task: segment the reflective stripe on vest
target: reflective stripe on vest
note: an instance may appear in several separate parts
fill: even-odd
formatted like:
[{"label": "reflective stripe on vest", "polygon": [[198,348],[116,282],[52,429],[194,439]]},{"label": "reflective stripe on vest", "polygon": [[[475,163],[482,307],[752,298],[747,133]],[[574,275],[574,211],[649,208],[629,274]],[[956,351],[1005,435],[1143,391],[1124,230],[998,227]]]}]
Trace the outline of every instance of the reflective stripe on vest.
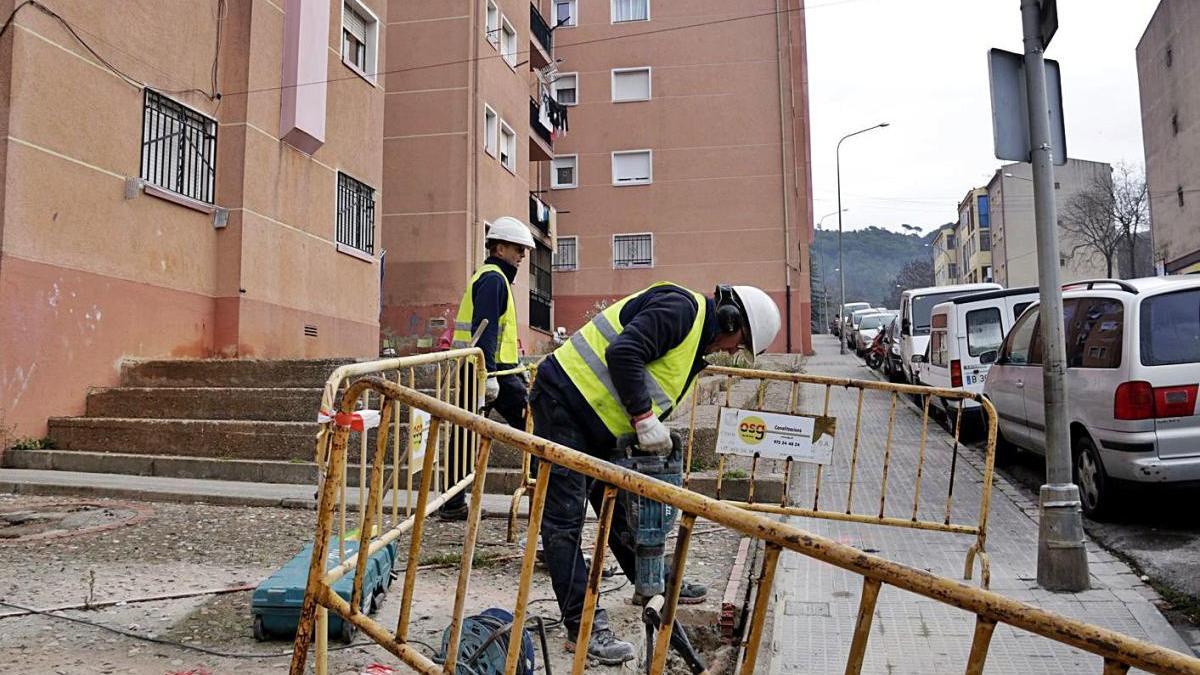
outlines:
[{"label": "reflective stripe on vest", "polygon": [[[595,317],[554,353],[556,360],[609,430],[616,436],[633,433],[633,428],[613,382],[604,355],[608,347],[624,329],[620,324],[620,313],[626,303],[653,288],[674,284],[660,283],[613,304]],[[655,415],[661,418],[686,396],[693,382],[689,382],[692,367],[700,347],[707,305],[705,296],[689,290],[697,303],[698,311],[691,329],[683,341],[660,358],[647,365],[644,381]]]},{"label": "reflective stripe on vest", "polygon": [[515,304],[508,279],[498,265],[486,264],[479,267],[471,278],[465,291],[456,316],[452,344],[454,348],[468,347],[472,338],[472,328],[474,315],[473,292],[475,283],[485,274],[493,272],[500,275],[504,280],[507,296],[506,309],[499,318],[497,348],[493,358],[497,363],[514,364],[519,363],[518,334]]}]

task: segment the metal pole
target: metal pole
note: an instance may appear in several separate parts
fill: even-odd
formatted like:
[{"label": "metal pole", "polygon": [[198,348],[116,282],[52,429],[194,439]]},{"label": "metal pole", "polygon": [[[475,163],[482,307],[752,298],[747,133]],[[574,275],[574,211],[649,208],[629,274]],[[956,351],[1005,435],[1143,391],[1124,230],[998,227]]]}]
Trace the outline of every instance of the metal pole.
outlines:
[{"label": "metal pole", "polygon": [[846,354],[846,335],[844,329],[840,324],[846,302],[845,293],[845,277],[843,257],[842,236],[843,230],[840,182],[840,148],[842,143],[849,138],[875,129],[889,126],[890,122],[883,122],[870,127],[853,132],[842,137],[838,142],[835,153],[836,165],[837,188],[838,226],[838,244],[839,278],[841,300],[838,314],[839,328],[839,354]]},{"label": "metal pole", "polygon": [[1062,298],[1059,280],[1059,251],[1057,242],[1053,166],[1042,41],[1039,26],[1039,0],[1021,0],[1024,46],[1024,61],[1028,101],[1039,279],[1041,333],[1043,341],[1043,380],[1046,444],[1046,483],[1040,488],[1040,525],[1038,549],[1038,584],[1044,588],[1057,591],[1080,591],[1089,588],[1088,572],[1078,488],[1072,481],[1072,458],[1067,418],[1066,363]]}]

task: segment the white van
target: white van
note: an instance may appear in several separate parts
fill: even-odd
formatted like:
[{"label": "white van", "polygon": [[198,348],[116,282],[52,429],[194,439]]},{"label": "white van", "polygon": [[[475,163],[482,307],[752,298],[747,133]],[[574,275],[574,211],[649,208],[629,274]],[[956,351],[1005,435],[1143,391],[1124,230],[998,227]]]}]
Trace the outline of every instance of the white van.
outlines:
[{"label": "white van", "polygon": [[851,302],[842,305],[841,314],[837,324],[834,328],[835,335],[842,336],[853,312],[862,309],[870,308],[870,304],[866,302]]},{"label": "white van", "polygon": [[[1011,289],[967,294],[934,306],[931,312],[930,337],[927,349],[920,362],[920,378],[923,383],[934,387],[962,389],[981,395],[987,374],[1003,340],[1023,311],[1038,300],[1038,290],[1035,286]],[[957,402],[951,403],[936,397],[930,404],[944,411],[948,427],[952,429],[957,420]],[[971,425],[979,421],[979,403],[966,399],[963,403],[963,421]]]},{"label": "white van", "polygon": [[918,382],[914,374],[912,356],[923,355],[929,341],[931,310],[936,305],[970,293],[1002,289],[1001,285],[994,283],[977,283],[972,284],[919,288],[902,291],[900,311],[901,353],[904,379],[909,382]]}]

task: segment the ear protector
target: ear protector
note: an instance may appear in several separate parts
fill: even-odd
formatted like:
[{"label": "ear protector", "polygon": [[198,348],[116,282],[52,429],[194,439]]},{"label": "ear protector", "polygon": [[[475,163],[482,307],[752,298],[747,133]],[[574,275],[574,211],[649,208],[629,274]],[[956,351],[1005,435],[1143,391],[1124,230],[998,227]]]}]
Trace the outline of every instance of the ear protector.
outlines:
[{"label": "ear protector", "polygon": [[743,314],[731,285],[718,285],[714,294],[716,309],[716,316],[719,328],[722,333],[729,334],[735,333],[744,326]]}]

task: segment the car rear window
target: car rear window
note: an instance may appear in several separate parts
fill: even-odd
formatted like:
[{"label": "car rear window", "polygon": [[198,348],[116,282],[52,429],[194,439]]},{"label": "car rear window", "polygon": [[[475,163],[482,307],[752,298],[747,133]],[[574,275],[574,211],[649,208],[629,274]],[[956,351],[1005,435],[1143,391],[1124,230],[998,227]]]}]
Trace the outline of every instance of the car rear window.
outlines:
[{"label": "car rear window", "polygon": [[1142,365],[1151,366],[1200,362],[1200,289],[1195,288],[1146,298],[1141,304],[1140,349]]},{"label": "car rear window", "polygon": [[993,307],[969,311],[966,316],[968,352],[970,356],[977,357],[985,353],[997,350],[1003,339],[1003,332],[1000,309]]},{"label": "car rear window", "polygon": [[867,316],[862,319],[860,325],[860,329],[874,329],[880,327],[885,317],[883,316]]},{"label": "car rear window", "polygon": [[1123,304],[1118,300],[1110,298],[1094,297],[1064,300],[1064,321],[1067,364],[1068,368],[1116,368],[1120,366],[1122,357],[1124,314]]}]

